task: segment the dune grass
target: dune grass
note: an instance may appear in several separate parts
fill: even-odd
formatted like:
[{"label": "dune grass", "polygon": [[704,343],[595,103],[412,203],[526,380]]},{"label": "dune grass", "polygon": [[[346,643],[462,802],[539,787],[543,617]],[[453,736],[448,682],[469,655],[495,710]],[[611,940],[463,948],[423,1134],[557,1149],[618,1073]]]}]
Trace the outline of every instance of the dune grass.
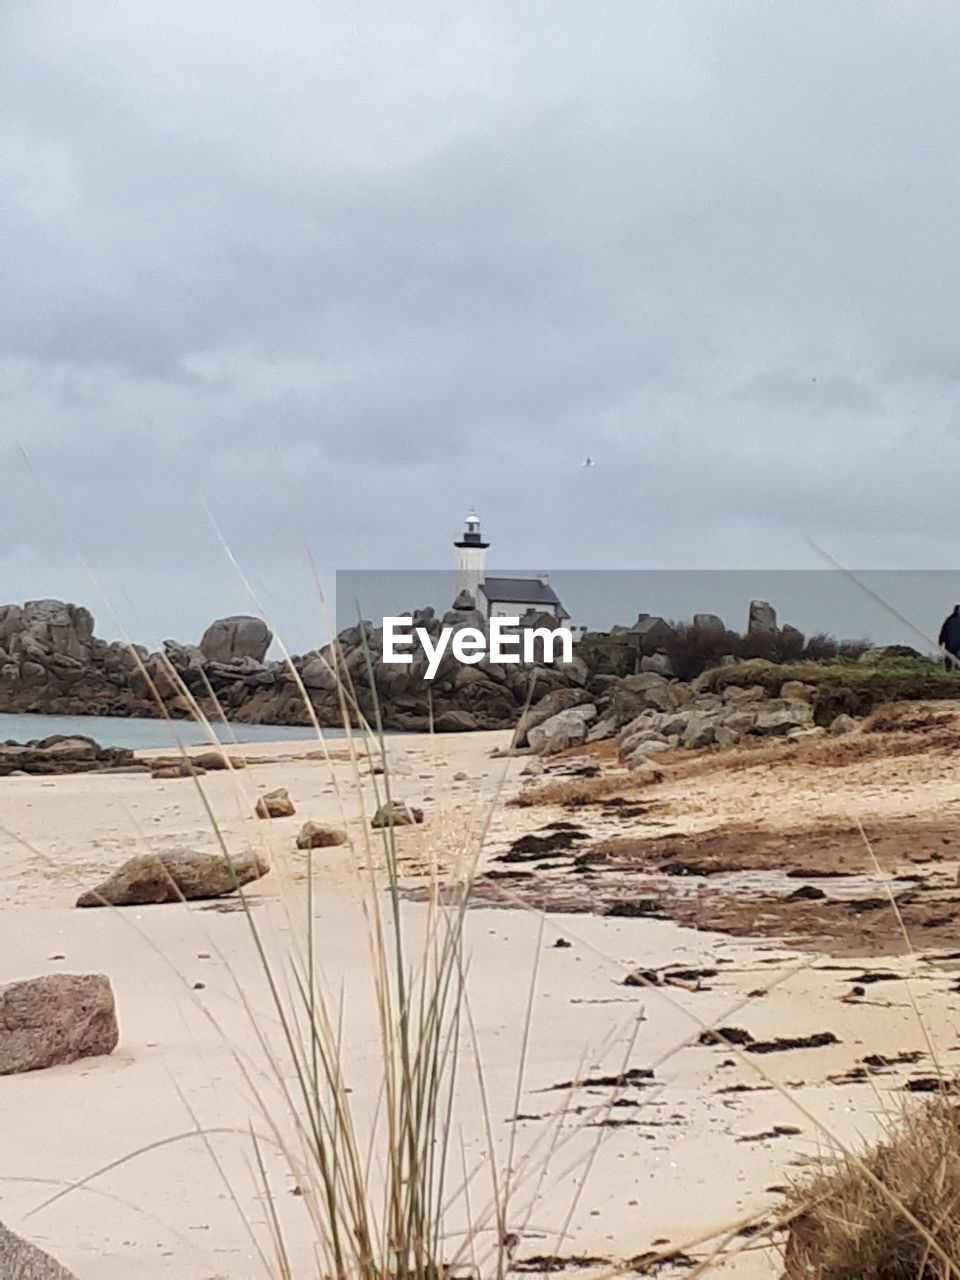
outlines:
[{"label": "dune grass", "polygon": [[885,1138],[860,1157],[842,1156],[836,1161],[824,1161],[812,1176],[797,1183],[787,1201],[793,1213],[784,1255],[784,1280],[955,1280],[960,1274],[960,1110],[952,1099],[943,1094],[900,1115]]}]

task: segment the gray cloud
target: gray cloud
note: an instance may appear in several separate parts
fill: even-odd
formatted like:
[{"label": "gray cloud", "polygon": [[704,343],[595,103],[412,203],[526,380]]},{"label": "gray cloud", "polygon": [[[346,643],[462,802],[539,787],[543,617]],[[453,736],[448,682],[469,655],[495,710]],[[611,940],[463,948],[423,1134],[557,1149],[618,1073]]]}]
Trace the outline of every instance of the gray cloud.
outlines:
[{"label": "gray cloud", "polygon": [[451,535],[471,502],[481,509],[500,564],[587,567],[817,565],[807,534],[851,564],[951,566],[960,550],[952,504],[957,445],[958,94],[952,61],[960,15],[951,4],[840,0],[828,8],[681,0],[655,7],[615,0],[598,8],[561,0],[382,3],[145,3],[7,6],[0,20],[0,235],[3,287],[0,291],[0,597],[62,594],[91,602],[105,633],[116,633],[64,535],[78,543],[121,622],[148,637],[195,637],[210,616],[250,605],[205,516],[205,502],[296,648],[318,633],[318,609],[302,544],[310,541],[328,587],[335,567],[446,565]]}]

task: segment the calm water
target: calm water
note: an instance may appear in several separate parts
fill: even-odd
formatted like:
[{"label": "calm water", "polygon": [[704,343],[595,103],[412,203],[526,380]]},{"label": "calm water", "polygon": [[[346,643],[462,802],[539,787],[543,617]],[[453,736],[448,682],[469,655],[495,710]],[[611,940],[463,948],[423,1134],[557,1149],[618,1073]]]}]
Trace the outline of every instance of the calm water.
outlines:
[{"label": "calm water", "polygon": [[[42,715],[34,714],[0,714],[0,742],[11,740],[21,743],[58,734],[88,736],[101,745],[134,749],[174,748],[178,741],[186,746],[206,744],[209,739],[202,727],[190,721],[178,721],[172,726],[160,719]],[[303,727],[233,724],[226,726],[215,726],[220,741],[250,743],[287,740],[303,741],[316,737],[313,728]],[[343,730],[325,729],[324,737],[341,737]]]}]

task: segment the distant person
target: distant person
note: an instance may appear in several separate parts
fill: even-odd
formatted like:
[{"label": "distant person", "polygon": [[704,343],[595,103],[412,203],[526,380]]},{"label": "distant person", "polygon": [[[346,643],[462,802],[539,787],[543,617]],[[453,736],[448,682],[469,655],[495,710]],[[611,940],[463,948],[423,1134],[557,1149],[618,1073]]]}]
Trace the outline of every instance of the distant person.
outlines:
[{"label": "distant person", "polygon": [[938,642],[944,654],[945,669],[950,670],[960,667],[960,605],[956,605],[950,615],[945,619],[939,634]]}]

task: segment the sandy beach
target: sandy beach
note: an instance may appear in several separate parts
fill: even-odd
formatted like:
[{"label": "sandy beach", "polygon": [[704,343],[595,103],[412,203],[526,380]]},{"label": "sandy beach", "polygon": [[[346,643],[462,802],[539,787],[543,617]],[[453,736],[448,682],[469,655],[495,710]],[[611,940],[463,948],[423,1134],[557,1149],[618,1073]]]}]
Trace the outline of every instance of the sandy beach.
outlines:
[{"label": "sandy beach", "polygon": [[[586,1275],[680,1250],[665,1274],[681,1273],[725,1243],[724,1275],[776,1275],[777,1262],[764,1234],[783,1186],[832,1143],[870,1140],[926,1077],[956,1072],[957,961],[950,943],[956,856],[945,834],[960,802],[960,784],[947,751],[918,754],[891,737],[886,753],[830,760],[830,744],[742,761],[743,752],[665,764],[662,783],[585,803],[509,804],[552,779],[589,789],[583,764],[559,760],[540,778],[522,777],[526,758],[490,758],[508,734],[406,736],[390,745],[392,793],[425,809],[424,824],[398,831],[410,937],[425,929],[428,907],[416,898],[430,875],[478,857],[478,896],[467,922],[469,995],[484,1080],[481,1094],[472,1051],[464,1047],[455,1119],[457,1159],[468,1172],[484,1162],[483,1094],[498,1155],[505,1162],[516,1133],[510,1226],[517,1270],[548,1270],[538,1259],[559,1259]],[[337,740],[324,761],[316,743],[230,749],[260,761],[236,771],[162,781],[141,773],[3,778],[0,890],[1,982],[58,972],[105,972],[116,993],[122,1039],[114,1054],[2,1079],[4,1141],[0,1146],[0,1219],[54,1254],[82,1280],[177,1276],[190,1280],[231,1280],[272,1274],[267,1204],[254,1164],[251,1128],[259,1134],[291,1253],[304,1262],[312,1250],[302,1185],[274,1138],[290,1132],[289,1117],[263,1051],[282,1037],[245,916],[231,900],[83,911],[73,905],[78,894],[135,852],[218,848],[207,805],[231,849],[262,849],[274,869],[248,889],[252,918],[289,984],[288,958],[304,938],[308,856],[294,847],[306,819],[345,824],[350,843],[311,854],[314,928],[324,987],[344,1011],[348,1079],[360,1112],[373,1118],[378,1100],[379,1060],[363,899],[364,864],[381,856],[369,820],[381,782]],[[823,898],[799,896],[784,915],[780,864],[672,874],[649,857],[651,841],[721,832],[727,854],[747,826],[770,837],[850,828],[858,819],[883,852],[880,876],[863,839],[835,890],[798,842],[796,887],[822,883],[851,928],[827,925]],[[928,883],[941,917],[907,948],[892,908],[846,909],[842,903],[886,894],[903,867]],[[562,831],[575,828],[576,846],[561,859],[503,861],[525,836]],[[286,786],[297,815],[265,822],[251,816],[259,794]],[[697,1043],[705,1029],[746,1028],[745,1047]],[[616,767],[597,754],[585,764],[617,787]],[[661,918],[625,908],[656,896]],[[490,1194],[478,1175],[471,1182],[474,1209]],[[825,1043],[791,1048],[777,1041],[810,1037]],[[612,880],[600,870],[612,841]]]}]

